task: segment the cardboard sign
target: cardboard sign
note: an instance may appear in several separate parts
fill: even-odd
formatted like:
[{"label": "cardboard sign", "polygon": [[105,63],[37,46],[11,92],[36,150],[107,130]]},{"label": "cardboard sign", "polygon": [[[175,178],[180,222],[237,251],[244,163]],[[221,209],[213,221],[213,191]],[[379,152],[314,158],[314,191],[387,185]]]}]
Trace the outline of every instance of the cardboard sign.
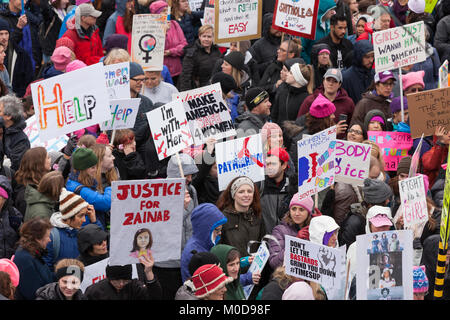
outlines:
[{"label": "cardboard sign", "polygon": [[140,98],[135,98],[133,99],[126,99],[110,100],[110,106],[111,120],[100,123],[100,127],[103,131],[107,130],[120,129],[133,128],[135,123],[137,114],[139,109]]},{"label": "cardboard sign", "polygon": [[[214,138],[217,140],[237,135],[229,110],[225,101],[223,100],[221,92],[215,92],[213,93],[208,93],[196,98],[189,99],[183,103],[190,130],[192,133],[195,147],[196,146],[204,144],[208,138]],[[205,91],[209,92],[210,90],[208,85]]]},{"label": "cardboard sign", "polygon": [[316,31],[318,11],[319,4],[319,0],[277,0],[275,5],[272,26],[273,28],[291,35],[297,36],[314,40]]},{"label": "cardboard sign", "polygon": [[412,138],[419,138],[423,134],[426,136],[432,136],[438,126],[442,126],[446,128],[446,130],[450,130],[450,86],[438,89],[428,90],[407,95],[409,118]]},{"label": "cardboard sign", "polygon": [[30,142],[31,148],[38,147],[40,146],[45,148],[48,152],[55,151],[59,151],[66,146],[69,139],[66,135],[61,135],[60,137],[51,139],[46,141],[41,141],[40,137],[40,133],[38,125],[38,121],[35,115],[34,115],[26,120],[26,127],[23,131],[27,136]]},{"label": "cardboard sign", "polygon": [[217,43],[237,41],[256,39],[261,37],[262,15],[262,0],[248,0],[244,1],[240,0],[230,0],[226,1],[220,0],[215,0],[215,21],[214,34],[215,38],[214,42]]},{"label": "cardboard sign", "polygon": [[[139,263],[139,256],[151,253],[156,262],[172,260],[179,260],[181,256],[181,236],[183,224],[183,209],[185,193],[185,179],[156,179],[154,180],[142,180],[116,181],[112,182],[111,223],[110,265],[119,265]],[[151,236],[153,242],[150,246],[149,236]]]},{"label": "cardboard sign", "polygon": [[371,145],[367,144],[351,142],[344,140],[336,140],[336,152],[335,156],[336,174],[336,182],[340,182],[362,186],[365,178],[368,178],[369,174],[371,150]]},{"label": "cardboard sign", "polygon": [[181,101],[177,99],[151,111],[146,114],[153,137],[153,139],[159,160],[161,160],[172,155],[193,144],[193,140],[185,114],[183,105]]},{"label": "cardboard sign", "polygon": [[104,66],[105,71],[105,75],[106,85],[108,91],[109,99],[130,99],[130,72],[129,74],[130,67],[130,62],[122,62],[124,63],[113,64]]},{"label": "cardboard sign", "polygon": [[356,286],[357,300],[413,300],[413,276],[412,272],[413,262],[413,238],[411,230],[399,230],[397,231],[389,231],[365,234],[356,237],[356,259],[357,263],[356,268]]},{"label": "cardboard sign", "polygon": [[345,259],[345,252],[340,249],[317,244],[309,241],[287,235],[285,235],[285,241],[284,264],[286,274],[302,279],[319,283],[325,288],[340,287],[342,283],[342,269],[343,265],[342,260]]},{"label": "cardboard sign", "polygon": [[237,176],[247,176],[254,182],[263,181],[265,177],[262,142],[260,133],[246,137],[218,143],[215,145],[219,188],[220,191],[225,190],[229,183]]},{"label": "cardboard sign", "polygon": [[405,228],[408,229],[412,226],[428,221],[428,213],[424,183],[422,175],[399,181],[399,187],[403,220]]},{"label": "cardboard sign", "polygon": [[131,54],[131,61],[139,63],[145,71],[160,71],[163,69],[163,65],[165,45],[165,27],[167,16],[158,14],[135,14],[133,17]]},{"label": "cardboard sign", "polygon": [[396,171],[398,164],[402,158],[408,156],[408,151],[413,145],[413,141],[411,137],[411,134],[402,132],[374,131],[368,131],[368,139],[376,143],[380,148],[385,164],[385,171]]},{"label": "cardboard sign", "polygon": [[31,84],[33,103],[39,123],[40,137],[41,141],[46,141],[99,123],[108,120],[110,114],[109,109],[109,100],[104,75],[104,67],[102,63],[89,66]]},{"label": "cardboard sign", "polygon": [[439,69],[438,88],[444,88],[449,86],[448,73],[448,60],[445,60],[444,62]]},{"label": "cardboard sign", "polygon": [[[253,272],[258,272],[262,273],[262,271],[268,260],[270,255],[270,253],[265,242],[262,242],[254,256],[254,259],[248,270],[250,272],[255,273]],[[254,283],[243,287],[245,298],[248,299],[254,287]]]},{"label": "cardboard sign", "polygon": [[426,60],[425,45],[425,26],[423,21],[409,24],[394,28],[391,28],[373,33],[374,57],[375,68],[377,73],[388,70],[397,69],[409,65],[418,63]]},{"label": "cardboard sign", "polygon": [[300,194],[300,199],[313,195],[325,189],[333,184],[335,179],[336,126],[332,127],[298,141],[298,191]]}]

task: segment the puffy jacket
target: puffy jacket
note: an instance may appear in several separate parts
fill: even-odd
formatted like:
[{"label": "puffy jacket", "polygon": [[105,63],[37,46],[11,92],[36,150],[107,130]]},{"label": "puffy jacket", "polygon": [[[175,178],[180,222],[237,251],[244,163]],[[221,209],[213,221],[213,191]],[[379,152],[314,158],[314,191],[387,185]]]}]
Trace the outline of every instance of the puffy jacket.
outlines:
[{"label": "puffy jacket", "polygon": [[247,111],[235,118],[236,129],[243,133],[237,135],[239,137],[247,136],[259,133],[262,128],[264,124],[268,119],[268,116],[264,115],[258,115]]},{"label": "puffy jacket", "polygon": [[80,186],[81,188],[79,194],[85,201],[94,206],[95,211],[101,211],[105,212],[110,210],[111,206],[111,187],[106,187],[103,194],[86,186],[83,186],[78,180],[78,175],[71,173],[68,180],[67,179],[66,188],[68,191],[75,192],[75,189]]},{"label": "puffy jacket", "polygon": [[82,61],[88,65],[92,65],[98,63],[103,56],[104,56],[102,44],[99,34],[99,29],[95,26],[88,30],[88,34],[85,34],[81,29],[81,27],[69,29],[64,33],[63,37],[67,37],[73,41],[75,45],[75,50],[74,52],[78,60]]},{"label": "puffy jacket", "polygon": [[291,225],[284,221],[281,221],[281,223],[273,228],[272,232],[272,236],[277,240],[275,241],[271,239],[268,242],[268,247],[270,256],[268,261],[270,266],[274,271],[278,267],[283,265],[284,261],[285,239],[285,235],[290,235],[288,236],[296,237],[300,229],[297,224]]},{"label": "puffy jacket", "polygon": [[178,76],[182,71],[182,67],[181,58],[184,53],[184,47],[188,45],[188,43],[180,26],[176,21],[170,19],[170,27],[166,34],[165,42],[165,46],[164,50],[169,50],[170,54],[168,56],[164,56],[164,65],[167,66],[172,77]]},{"label": "puffy jacket", "polygon": [[280,210],[284,199],[288,192],[289,178],[284,174],[283,180],[277,185],[274,179],[270,178],[267,175],[261,186],[260,191],[261,197],[260,202],[262,210],[262,215],[265,225],[265,229],[267,233],[271,233],[273,228],[280,223],[281,219],[285,213]]},{"label": "puffy jacket", "polygon": [[354,114],[353,112],[352,122],[363,123],[366,115],[368,112],[374,109],[378,109],[384,113],[386,119],[392,117],[390,108],[390,104],[391,100],[385,97],[377,95],[375,91],[367,92],[362,95],[362,99],[356,104]]},{"label": "puffy jacket", "polygon": [[162,292],[161,286],[158,280],[155,278],[151,281],[142,281],[137,279],[133,279],[119,291],[112,286],[109,279],[104,279],[99,282],[93,284],[85,289],[85,295],[87,299],[96,301],[101,300],[161,300]]},{"label": "puffy jacket", "polygon": [[8,193],[8,197],[2,207],[0,213],[0,258],[10,258],[14,254],[14,250],[16,243],[19,239],[19,235],[18,231],[22,219],[22,215],[17,209],[13,207],[12,195],[13,195],[11,184],[6,176],[0,175],[0,186]]},{"label": "puffy jacket", "polygon": [[434,36],[434,46],[438,51],[441,63],[442,63],[446,60],[450,60],[450,15],[447,15],[438,22],[436,26],[436,32]]},{"label": "puffy jacket", "polygon": [[289,120],[294,121],[297,117],[298,112],[302,103],[309,95],[308,91],[306,86],[298,88],[290,85],[285,82],[283,82],[276,91],[274,102],[271,108],[271,119],[279,125],[281,126],[285,120]]},{"label": "puffy jacket", "polygon": [[26,209],[24,218],[24,222],[37,217],[45,218],[49,219],[55,211],[55,206],[59,203],[49,198],[45,195],[37,191],[37,186],[33,184],[28,184],[25,188],[25,195]]},{"label": "puffy jacket", "polygon": [[26,127],[26,123],[22,117],[18,122],[7,128],[4,128],[3,139],[4,152],[7,157],[11,160],[11,169],[17,171],[19,167],[23,154],[30,148],[30,142],[27,136],[23,131]]},{"label": "puffy jacket", "polygon": [[[54,282],[46,285],[40,288],[36,291],[36,300],[67,300],[64,295],[61,291],[58,282]],[[87,300],[83,293],[80,289],[78,289],[73,296],[71,300]]]},{"label": "puffy jacket", "polygon": [[186,40],[188,44],[192,44],[198,37],[198,29],[201,24],[199,19],[203,18],[204,12],[205,11],[192,11],[191,14],[185,13],[181,18],[176,20],[183,31]]}]

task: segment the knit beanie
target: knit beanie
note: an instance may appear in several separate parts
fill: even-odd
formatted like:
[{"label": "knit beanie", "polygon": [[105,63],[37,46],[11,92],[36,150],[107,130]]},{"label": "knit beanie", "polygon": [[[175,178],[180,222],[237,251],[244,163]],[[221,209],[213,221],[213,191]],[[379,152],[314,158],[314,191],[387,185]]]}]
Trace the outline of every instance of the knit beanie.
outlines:
[{"label": "knit beanie", "polygon": [[232,90],[236,89],[238,87],[237,86],[236,82],[232,76],[221,71],[222,72],[219,72],[215,73],[211,79],[211,83],[213,84],[218,82],[220,83],[223,94],[226,95]]},{"label": "knit beanie", "polygon": [[245,65],[244,63],[245,59],[245,56],[239,51],[233,51],[228,54],[224,56],[224,61],[228,62],[231,66],[239,70],[243,70]]},{"label": "knit beanie", "polygon": [[218,265],[212,264],[207,264],[198,268],[194,273],[192,277],[192,282],[195,287],[195,296],[200,299],[218,290],[227,284],[233,282],[234,279],[231,277],[227,277],[223,271]]},{"label": "knit beanie", "polygon": [[309,112],[313,117],[318,118],[324,118],[328,117],[336,111],[336,108],[334,104],[320,93],[318,95],[311,105]]},{"label": "knit beanie", "polygon": [[73,53],[75,49],[75,45],[74,43],[70,38],[66,37],[60,37],[56,42],[55,49],[61,46],[62,46],[69,48]]},{"label": "knit beanie", "polygon": [[250,88],[247,92],[245,96],[245,102],[247,107],[250,111],[252,110],[266,99],[269,98],[269,94],[263,88],[257,87],[253,87],[255,88]]},{"label": "knit beanie", "polygon": [[234,198],[236,193],[239,188],[244,185],[248,185],[249,186],[254,190],[254,183],[250,178],[245,176],[242,176],[235,180],[234,181],[230,188],[230,193],[233,200]]},{"label": "knit beanie", "polygon": [[66,220],[74,216],[79,213],[82,209],[87,208],[89,204],[80,196],[63,188],[61,191],[59,201],[59,209],[61,213],[61,219]]},{"label": "knit beanie", "polygon": [[151,3],[150,7],[149,7],[151,15],[152,14],[160,14],[161,12],[164,8],[168,7],[168,3],[164,1],[153,1],[155,2]]},{"label": "knit beanie", "polygon": [[397,169],[397,175],[400,175],[401,173],[408,174],[411,166],[412,157],[408,156],[403,158],[402,158],[399,163]]},{"label": "knit beanie", "polygon": [[428,292],[429,286],[429,282],[425,271],[426,269],[424,265],[420,266],[413,266],[413,292],[416,293],[424,293]]},{"label": "knit beanie", "polygon": [[109,140],[107,135],[108,134],[102,133],[97,137],[96,141],[98,144],[102,144],[107,145],[109,144]]},{"label": "knit beanie", "polygon": [[132,280],[132,267],[131,263],[126,265],[117,265],[113,266],[107,265],[106,270],[106,277],[110,280]]},{"label": "knit beanie", "polygon": [[283,133],[281,128],[277,123],[271,122],[266,122],[263,126],[260,133],[261,133],[261,135],[263,143],[267,141],[273,134],[278,133]]},{"label": "knit beanie", "polygon": [[[391,113],[393,114],[397,112],[401,111],[401,97],[399,96],[393,98],[390,104]],[[406,110],[408,109],[407,98],[406,96],[403,96],[403,104],[404,110]]]},{"label": "knit beanie", "polygon": [[216,265],[220,263],[220,261],[217,256],[210,252],[197,252],[196,250],[192,250],[192,256],[188,266],[189,274],[193,275],[196,270],[202,266],[206,264],[216,264]]},{"label": "knit beanie", "polygon": [[402,75],[402,80],[403,90],[405,90],[411,86],[416,84],[420,84],[423,89],[425,86],[423,78],[425,74],[424,70],[419,70],[421,71],[411,72],[406,73],[408,74]]},{"label": "knit beanie", "polygon": [[5,198],[3,199],[8,199],[9,197],[7,192],[4,188],[0,187],[0,197]]},{"label": "knit beanie", "polygon": [[267,154],[267,157],[271,156],[275,156],[279,158],[282,162],[287,163],[288,163],[290,158],[288,152],[283,148],[272,148],[274,149],[270,149]]},{"label": "knit beanie", "polygon": [[69,72],[80,69],[87,66],[83,61],[79,60],[75,60],[71,62],[66,66],[66,72]]},{"label": "knit beanie", "polygon": [[299,206],[303,208],[308,211],[309,214],[312,214],[314,207],[314,203],[313,199],[309,196],[306,197],[302,199],[300,197],[300,193],[295,193],[297,194],[294,194],[291,200],[289,205],[289,209],[293,206]]},{"label": "knit beanie", "polygon": [[370,122],[375,121],[376,121],[384,125],[385,124],[384,119],[380,116],[377,115],[373,116],[370,120]]},{"label": "knit beanie", "polygon": [[372,179],[366,178],[364,181],[364,185],[362,189],[365,202],[369,204],[379,204],[384,203],[384,201],[390,198],[393,194],[391,188],[383,181]]},{"label": "knit beanie", "polygon": [[304,65],[304,61],[300,58],[293,58],[289,59],[286,59],[284,63],[284,67],[285,65],[287,69],[290,70],[293,65],[297,63],[301,64],[303,63]]},{"label": "knit beanie", "polygon": [[130,62],[130,78],[133,78],[139,75],[145,75],[144,71],[141,65],[135,62]]},{"label": "knit beanie", "polygon": [[63,71],[65,70],[67,65],[70,63],[72,58],[70,49],[64,46],[60,46],[60,47],[54,49],[51,59],[52,61],[56,70]]},{"label": "knit beanie", "polygon": [[0,259],[0,271],[7,273],[9,275],[13,286],[16,287],[19,285],[20,275],[20,273],[17,266],[13,261],[14,260],[14,256],[10,259],[12,260],[5,258]]},{"label": "knit beanie", "polygon": [[104,46],[104,50],[106,51],[106,54],[114,48],[120,48],[126,50],[127,50],[128,38],[126,35],[122,34],[111,34],[111,35],[107,37],[106,42]]},{"label": "knit beanie", "polygon": [[282,296],[282,300],[315,300],[314,296],[313,291],[310,285],[304,281],[296,281],[291,284],[284,292]]},{"label": "knit beanie", "polygon": [[76,6],[78,6],[84,3],[89,3],[93,1],[90,0],[76,0]]},{"label": "knit beanie", "polygon": [[9,24],[4,18],[0,18],[0,31],[8,30],[6,31],[10,32],[10,28]]},{"label": "knit beanie", "polygon": [[84,170],[92,167],[96,165],[98,161],[98,159],[92,149],[86,148],[78,148],[73,152],[72,157],[72,164],[74,169],[79,170]]},{"label": "knit beanie", "polygon": [[408,8],[413,12],[417,14],[423,14],[425,10],[425,0],[409,0],[408,3]]}]

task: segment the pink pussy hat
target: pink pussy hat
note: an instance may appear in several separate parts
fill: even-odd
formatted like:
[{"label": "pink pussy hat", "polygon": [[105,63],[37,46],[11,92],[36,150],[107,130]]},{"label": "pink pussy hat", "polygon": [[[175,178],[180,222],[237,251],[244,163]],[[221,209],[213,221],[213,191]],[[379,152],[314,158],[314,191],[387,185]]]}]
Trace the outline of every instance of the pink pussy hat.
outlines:
[{"label": "pink pussy hat", "polygon": [[310,108],[310,113],[313,117],[318,118],[325,118],[329,116],[335,112],[336,108],[334,104],[329,100],[321,94],[319,93],[315,100],[313,102]]}]

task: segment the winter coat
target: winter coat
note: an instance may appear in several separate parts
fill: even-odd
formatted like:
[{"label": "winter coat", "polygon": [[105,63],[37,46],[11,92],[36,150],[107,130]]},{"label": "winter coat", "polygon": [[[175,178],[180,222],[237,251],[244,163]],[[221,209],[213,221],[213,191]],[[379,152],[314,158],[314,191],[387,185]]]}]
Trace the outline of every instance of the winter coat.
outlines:
[{"label": "winter coat", "polygon": [[146,176],[146,171],[145,164],[142,159],[138,152],[132,152],[127,155],[124,153],[115,149],[114,149],[112,153],[115,158],[114,163],[115,167],[119,170],[121,180],[133,180],[146,179],[147,175]]},{"label": "winter coat", "polygon": [[16,242],[19,240],[19,228],[21,224],[22,220],[22,215],[17,209],[13,207],[12,195],[13,195],[11,184],[6,176],[0,175],[0,186],[8,193],[8,197],[2,207],[0,213],[0,258],[6,258],[10,259],[13,254],[14,254]]},{"label": "winter coat", "polygon": [[424,90],[429,90],[438,88],[439,70],[441,65],[438,52],[436,48],[432,47],[430,43],[426,42],[426,60],[418,63],[414,64],[412,70],[410,71],[414,72],[422,70],[426,72],[424,76],[423,79],[425,86]]},{"label": "winter coat", "polygon": [[[202,161],[202,163],[198,165],[199,172],[193,177],[192,184],[197,191],[199,204],[207,202],[210,203],[216,203],[221,193],[219,190],[218,182],[218,178],[212,177],[209,173],[211,168],[214,164],[207,164],[206,161]],[[214,159],[213,156],[209,155],[210,159]]]},{"label": "winter coat", "polygon": [[182,29],[176,21],[170,19],[170,27],[167,31],[165,41],[165,45],[164,50],[169,50],[170,52],[169,56],[164,56],[164,63],[169,69],[169,71],[172,77],[175,77],[181,74],[182,70],[182,65],[181,58],[184,53],[184,47],[188,45]]},{"label": "winter coat", "polygon": [[319,67],[318,57],[318,53],[323,49],[328,49],[331,53],[331,49],[327,43],[317,43],[312,46],[311,51],[311,64],[313,65],[314,69],[314,83],[315,81],[314,89],[318,88],[323,85],[324,76],[328,68],[332,67],[332,64],[331,66],[325,65],[320,65]]},{"label": "winter coat", "polygon": [[78,174],[71,173],[67,181],[66,186],[66,190],[73,192],[79,187],[81,188],[80,192],[78,193],[85,201],[94,206],[95,211],[101,211],[105,212],[110,210],[111,206],[111,187],[105,187],[103,194],[95,190],[95,188],[84,186],[78,181]]},{"label": "winter coat", "polygon": [[15,252],[14,258],[14,262],[18,268],[20,275],[20,280],[16,292],[16,300],[34,300],[36,297],[36,290],[56,280],[54,274],[52,273],[42,257],[45,251],[46,250],[42,250],[33,255],[25,249],[19,246]]},{"label": "winter coat", "polygon": [[277,241],[270,239],[268,243],[269,245],[268,247],[270,256],[268,261],[270,266],[274,271],[278,267],[283,265],[284,261],[285,239],[285,234],[293,237],[297,237],[298,231],[300,230],[299,226],[295,224],[291,225],[284,221],[282,221],[279,225],[275,226],[272,231],[272,235]]},{"label": "winter coat", "polygon": [[63,13],[60,12],[52,6],[50,4],[48,0],[40,1],[40,7],[43,19],[43,22],[40,28],[44,31],[41,38],[39,36],[39,40],[43,53],[48,56],[51,56],[55,48],[56,42],[59,37],[59,32],[66,13],[65,9],[63,9]]},{"label": "winter coat", "polygon": [[336,183],[334,190],[335,195],[334,200],[334,206],[333,217],[338,225],[342,224],[351,208],[351,204],[360,202],[358,198],[357,192],[361,194],[358,187],[354,186],[350,184],[342,183]]},{"label": "winter coat", "polygon": [[102,44],[99,34],[99,29],[95,26],[90,28],[87,33],[82,30],[80,26],[75,23],[74,29],[69,29],[64,33],[63,37],[67,37],[73,41],[75,45],[75,50],[74,52],[78,60],[83,61],[87,66],[92,65],[98,63],[103,56],[104,56]]},{"label": "winter coat", "polygon": [[26,128],[26,124],[25,120],[21,116],[21,119],[8,128],[4,127],[3,140],[3,146],[5,155],[11,160],[11,164],[10,168],[17,172],[24,153],[30,148],[30,142],[27,136],[23,130]]},{"label": "winter coat", "polygon": [[450,60],[450,15],[447,15],[438,22],[436,26],[436,31],[434,37],[434,46],[438,51],[441,63],[442,63],[446,60]]},{"label": "winter coat", "polygon": [[261,197],[260,201],[262,210],[262,215],[265,227],[266,233],[271,233],[274,227],[279,224],[281,219],[285,213],[280,210],[284,199],[287,194],[289,185],[289,179],[285,172],[283,179],[277,186],[277,184],[274,179],[270,178],[266,176],[264,181],[262,182],[260,190]]},{"label": "winter coat", "polygon": [[154,109],[155,107],[152,101],[148,98],[138,93],[136,97],[141,99],[139,106],[138,111],[133,129],[135,134],[136,146],[136,150],[141,156],[141,158],[144,158],[145,143],[151,135],[150,129],[147,118],[146,113]]},{"label": "winter coat", "polygon": [[[348,54],[352,52],[353,48],[353,44],[347,38],[343,38],[339,44],[334,43],[329,33],[328,35],[322,38],[317,38],[316,44],[321,43],[325,43],[329,46],[330,50],[330,60],[333,66],[340,69],[349,68],[350,66],[345,58]],[[351,20],[351,15],[350,18]]]},{"label": "winter coat", "polygon": [[230,245],[236,247],[239,251],[242,258],[249,255],[247,244],[251,241],[260,241],[266,233],[262,216],[258,218],[251,208],[246,212],[238,212],[233,208],[224,208],[223,213],[227,219],[227,221],[224,225],[222,231],[222,236],[220,243]]},{"label": "winter coat", "polygon": [[205,11],[192,11],[191,14],[185,13],[181,18],[176,20],[183,31],[186,40],[188,44],[192,44],[198,37],[198,29],[201,24],[199,19],[203,18],[204,12]]},{"label": "winter coat", "polygon": [[24,222],[37,217],[45,218],[49,219],[54,212],[56,212],[55,208],[59,202],[53,200],[49,198],[45,195],[37,191],[37,186],[30,183],[25,188],[25,195],[26,209],[24,218]]},{"label": "winter coat", "polygon": [[367,92],[362,95],[362,99],[356,104],[352,119],[352,123],[356,122],[359,123],[364,123],[364,119],[368,112],[374,109],[378,109],[384,113],[386,119],[391,118],[392,114],[390,108],[390,104],[391,100],[382,96],[377,95],[375,91]]},{"label": "winter coat", "polygon": [[137,279],[133,279],[118,292],[111,284],[109,279],[106,278],[87,287],[85,291],[85,295],[87,299],[96,301],[101,300],[160,300],[162,295],[162,290],[159,281],[155,278],[151,281],[142,281]]},{"label": "winter coat", "polygon": [[[438,175],[441,165],[446,161],[448,154],[448,146],[440,144],[435,144],[430,150],[423,154],[422,159],[423,174],[427,175],[429,179],[429,184],[430,188],[433,186]],[[434,138],[435,143],[437,138]]]},{"label": "winter coat", "polygon": [[283,63],[277,60],[275,60],[270,64],[268,65],[263,74],[258,84],[258,86],[262,88],[269,93],[270,97],[270,101],[273,103],[277,89],[275,85],[280,78],[280,73],[282,69],[283,65]]},{"label": "winter coat", "polygon": [[192,276],[189,272],[188,266],[192,256],[191,250],[195,250],[198,252],[207,252],[216,244],[211,238],[214,229],[226,223],[227,219],[221,211],[216,207],[214,205],[205,203],[205,204],[200,205],[193,210],[191,215],[192,231],[192,237],[187,242],[183,250],[181,257],[181,271],[182,281],[184,282]]},{"label": "winter coat", "polygon": [[249,111],[247,111],[235,118],[235,122],[236,130],[241,132],[236,136],[241,137],[252,135],[259,133],[265,123],[268,120],[268,116],[264,115],[258,115],[253,113]]},{"label": "winter coat", "polygon": [[103,29],[102,28],[100,24],[97,24],[101,30],[103,30],[103,36],[101,37],[103,40],[103,45],[105,45],[107,39],[111,34],[115,34],[116,32],[116,27],[117,18],[120,16],[124,16],[126,8],[126,0],[116,0],[115,3],[115,11],[109,15],[108,16],[106,20],[105,25]]},{"label": "winter coat", "polygon": [[271,107],[271,119],[275,122],[280,126],[282,126],[282,124],[285,120],[289,120],[294,121],[297,117],[297,115],[301,105],[309,95],[306,85],[299,88],[290,85],[284,82],[277,88],[273,105]]},{"label": "winter coat", "polygon": [[209,53],[202,47],[198,39],[191,45],[185,47],[185,54],[183,59],[182,68],[183,72],[180,74],[178,86],[180,92],[208,85],[217,59],[219,59],[222,55],[216,44],[213,44],[210,49]]},{"label": "winter coat", "polygon": [[150,99],[154,104],[158,103],[162,103],[165,104],[172,101],[172,95],[174,94],[178,94],[179,92],[177,88],[172,84],[164,81],[161,81],[159,85],[153,88],[148,88],[144,86],[143,89],[142,95],[143,95]]},{"label": "winter coat", "polygon": [[342,72],[343,81],[342,86],[347,92],[349,97],[350,97],[356,105],[361,98],[362,98],[362,94],[367,91],[368,86],[369,87],[373,80],[375,72],[373,68],[369,69],[362,66],[362,57],[367,53],[373,50],[373,46],[370,41],[366,40],[362,40],[356,42],[353,49],[353,58],[352,65],[347,69]]},{"label": "winter coat", "polygon": [[[61,291],[58,282],[54,282],[46,285],[40,288],[36,291],[36,300],[67,300],[64,295]],[[71,300],[87,300],[83,293],[79,288],[74,295],[73,295]]]}]

